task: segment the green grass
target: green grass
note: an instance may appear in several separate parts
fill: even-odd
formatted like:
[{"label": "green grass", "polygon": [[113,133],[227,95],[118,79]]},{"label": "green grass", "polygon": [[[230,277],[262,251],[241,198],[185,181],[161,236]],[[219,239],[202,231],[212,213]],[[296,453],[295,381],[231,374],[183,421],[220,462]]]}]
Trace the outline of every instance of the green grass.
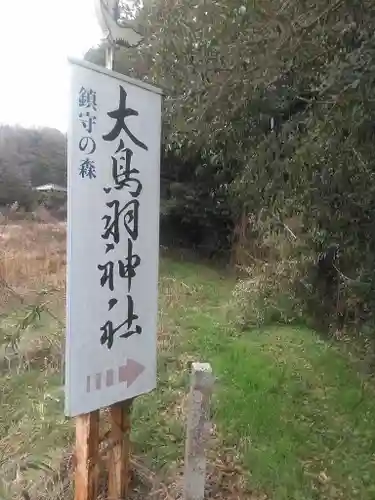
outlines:
[{"label": "green grass", "polygon": [[[50,498],[53,491],[58,494],[54,484],[64,453],[72,441],[74,429],[65,418],[62,409],[63,392],[61,366],[61,344],[62,332],[49,316],[42,316],[42,321],[32,324],[26,331],[20,332],[19,354],[15,356],[0,345],[0,471],[0,500],[17,497],[25,487],[32,498]],[[1,331],[9,336],[15,336],[20,322],[28,313],[28,309],[21,309],[4,320],[1,325]]]},{"label": "green grass", "polygon": [[215,416],[225,441],[239,451],[253,486],[264,489],[278,498],[312,499],[317,498],[374,498],[375,489],[371,474],[371,470],[374,464],[375,438],[372,422],[375,415],[375,403],[372,391],[367,389],[348,364],[334,349],[325,345],[310,331],[302,329],[274,328],[267,331],[248,332],[243,338],[227,340],[222,336],[213,349],[207,349],[206,353],[220,378]]},{"label": "green grass", "polygon": [[[197,360],[210,362],[217,377],[213,416],[224,448],[231,447],[244,465],[250,486],[278,499],[352,498],[375,499],[375,482],[372,478],[375,456],[375,432],[372,425],[375,415],[374,391],[370,383],[359,376],[347,357],[334,345],[329,344],[312,331],[301,327],[280,327],[240,332],[227,320],[233,283],[216,272],[196,265],[168,262],[165,267],[163,284],[172,282],[179,293],[179,298],[168,310],[167,316],[176,339],[170,352],[169,361],[161,367],[162,378],[164,370],[170,375],[163,382],[162,387],[172,399],[180,380],[186,384],[186,365],[177,360]],[[177,372],[179,365],[184,372],[179,376]],[[142,413],[147,402],[144,397]],[[160,308],[163,313],[163,297]]]},{"label": "green grass", "polygon": [[[161,266],[160,293],[160,332],[159,379],[157,392],[139,398],[135,405],[133,437],[135,449],[155,471],[169,473],[182,464],[184,439],[184,412],[188,382],[189,363],[194,360],[210,362],[217,378],[213,407],[213,418],[217,431],[214,454],[231,456],[241,463],[249,486],[275,499],[375,499],[375,482],[373,475],[375,456],[375,401],[373,383],[360,377],[348,358],[338,346],[329,344],[312,331],[302,327],[276,327],[240,332],[229,319],[233,316],[231,297],[234,281],[221,270],[214,270],[201,265],[180,262],[164,259]],[[26,463],[48,464],[54,469],[60,457],[72,439],[72,428],[62,414],[60,364],[56,362],[56,353],[49,357],[50,350],[57,349],[58,341],[45,337],[39,346],[48,348],[44,364],[32,358],[26,364],[3,370],[0,380],[2,391],[2,405],[0,409],[0,465],[11,480],[15,469],[9,466],[22,460]],[[29,334],[37,343],[40,332],[51,331],[50,319],[40,329],[36,328]],[[35,469],[25,478],[35,478]]]}]

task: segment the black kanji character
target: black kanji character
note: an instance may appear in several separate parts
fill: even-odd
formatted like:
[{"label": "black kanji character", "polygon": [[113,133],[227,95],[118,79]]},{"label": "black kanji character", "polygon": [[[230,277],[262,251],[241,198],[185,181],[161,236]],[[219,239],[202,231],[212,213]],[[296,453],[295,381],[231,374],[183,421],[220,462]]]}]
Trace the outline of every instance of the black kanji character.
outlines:
[{"label": "black kanji character", "polygon": [[[141,259],[138,254],[133,254],[133,243],[131,239],[128,239],[128,249],[127,256],[124,261],[122,260],[118,260],[118,273],[121,278],[127,278],[128,284],[128,292],[130,292],[132,279],[136,276],[136,268],[141,264]],[[114,291],[114,275],[115,265],[113,261],[109,261],[105,264],[100,264],[97,266],[100,271],[102,271],[102,275],[100,281],[102,287],[108,285],[109,290]]]},{"label": "black kanji character", "polygon": [[142,333],[142,328],[140,325],[136,325],[134,330],[130,330],[134,321],[138,319],[138,315],[134,314],[134,303],[132,297],[129,295],[127,295],[128,309],[127,319],[115,328],[111,320],[106,321],[106,323],[99,329],[103,332],[100,339],[100,343],[103,345],[107,344],[107,348],[110,349],[113,347],[114,336],[122,327],[126,325],[127,331],[119,336],[122,338],[128,338],[133,335]]},{"label": "black kanji character", "polygon": [[79,97],[78,99],[79,107],[82,107],[91,108],[96,111],[97,109],[96,96],[96,92],[91,89],[87,89],[83,87],[82,86],[79,92]]},{"label": "black kanji character", "polygon": [[93,125],[97,124],[96,123],[96,116],[91,116],[90,112],[86,112],[85,114],[81,113],[79,115],[80,121],[83,126],[87,132],[91,134],[93,129]]},{"label": "black kanji character", "polygon": [[118,261],[119,269],[119,275],[123,278],[127,278],[128,282],[128,293],[131,289],[131,280],[135,277],[136,273],[136,268],[141,264],[141,259],[139,255],[133,253],[133,241],[130,239],[128,239],[128,251],[127,256],[124,262],[120,260]]},{"label": "black kanji character", "polygon": [[109,117],[116,119],[116,123],[113,129],[109,133],[102,136],[105,141],[112,141],[116,139],[119,135],[122,130],[126,133],[131,140],[139,147],[147,151],[148,147],[142,142],[133,135],[130,131],[125,123],[125,119],[131,116],[138,116],[139,112],[131,108],[126,108],[126,102],[127,94],[124,88],[120,84],[120,97],[118,109],[107,113]]},{"label": "black kanji character", "polygon": [[138,197],[142,190],[142,185],[139,180],[132,176],[139,173],[139,169],[131,168],[131,160],[134,153],[128,148],[126,148],[122,151],[126,154],[118,159],[112,155],[112,176],[114,180],[115,184],[115,189],[119,190],[125,187],[130,187],[131,183],[135,184],[134,190],[128,192],[134,197]]},{"label": "black kanji character", "polygon": [[[141,259],[138,254],[133,254],[133,243],[131,239],[128,239],[128,251],[126,259],[123,261],[118,259],[118,273],[121,278],[127,278],[128,282],[128,293],[131,289],[131,280],[135,277],[136,273],[136,268],[141,264]],[[103,288],[107,284],[110,291],[114,291],[114,273],[115,265],[113,261],[109,261],[105,264],[100,264],[96,267],[102,272],[100,283]]]},{"label": "black kanji character", "polygon": [[92,154],[95,152],[96,148],[96,144],[93,138],[91,137],[82,137],[79,142],[79,147],[80,151],[85,152],[87,153],[85,154]]},{"label": "black kanji character", "polygon": [[80,167],[79,170],[79,174],[82,178],[87,177],[90,179],[95,178],[96,178],[96,169],[94,160],[88,159],[90,158],[86,158],[86,159],[81,161]]},{"label": "black kanji character", "polygon": [[[120,216],[123,215],[123,224],[127,232],[133,240],[137,240],[138,234],[139,204],[139,200],[132,200],[127,203],[120,210],[120,203],[118,200],[114,200],[106,204],[106,206],[113,209],[113,216],[106,215],[101,218],[105,221],[104,233],[100,236],[104,239],[108,240],[109,237],[112,237],[114,243],[118,244],[120,240]],[[113,244],[107,246],[107,251],[114,248]]]}]

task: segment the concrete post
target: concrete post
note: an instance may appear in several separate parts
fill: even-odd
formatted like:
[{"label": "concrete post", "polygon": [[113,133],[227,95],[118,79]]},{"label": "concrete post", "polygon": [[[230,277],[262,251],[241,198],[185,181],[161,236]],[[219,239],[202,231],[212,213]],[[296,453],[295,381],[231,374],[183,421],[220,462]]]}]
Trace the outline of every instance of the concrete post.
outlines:
[{"label": "concrete post", "polygon": [[210,416],[210,402],[214,381],[211,365],[208,363],[193,363],[192,365],[187,424],[187,431],[185,455],[184,496],[184,500],[203,500],[204,496],[206,475],[206,447],[210,432],[211,427]]}]

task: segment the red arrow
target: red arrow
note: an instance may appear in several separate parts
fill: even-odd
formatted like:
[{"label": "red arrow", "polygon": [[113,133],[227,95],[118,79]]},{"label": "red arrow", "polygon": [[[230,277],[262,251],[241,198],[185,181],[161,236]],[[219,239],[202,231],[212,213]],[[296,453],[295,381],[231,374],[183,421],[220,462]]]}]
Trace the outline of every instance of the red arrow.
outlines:
[{"label": "red arrow", "polygon": [[119,382],[126,382],[128,387],[133,384],[136,379],[142,374],[146,367],[132,359],[128,359],[125,365],[119,366]]}]

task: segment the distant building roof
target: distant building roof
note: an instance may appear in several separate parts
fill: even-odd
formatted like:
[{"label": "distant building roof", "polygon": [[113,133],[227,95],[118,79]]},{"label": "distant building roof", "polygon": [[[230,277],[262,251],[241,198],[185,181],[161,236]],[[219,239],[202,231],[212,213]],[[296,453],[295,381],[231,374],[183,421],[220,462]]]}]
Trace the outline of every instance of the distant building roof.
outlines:
[{"label": "distant building roof", "polygon": [[46,185],[42,185],[35,187],[34,186],[34,190],[44,192],[58,191],[59,192],[67,192],[67,188],[65,187],[54,184],[44,184]]}]

